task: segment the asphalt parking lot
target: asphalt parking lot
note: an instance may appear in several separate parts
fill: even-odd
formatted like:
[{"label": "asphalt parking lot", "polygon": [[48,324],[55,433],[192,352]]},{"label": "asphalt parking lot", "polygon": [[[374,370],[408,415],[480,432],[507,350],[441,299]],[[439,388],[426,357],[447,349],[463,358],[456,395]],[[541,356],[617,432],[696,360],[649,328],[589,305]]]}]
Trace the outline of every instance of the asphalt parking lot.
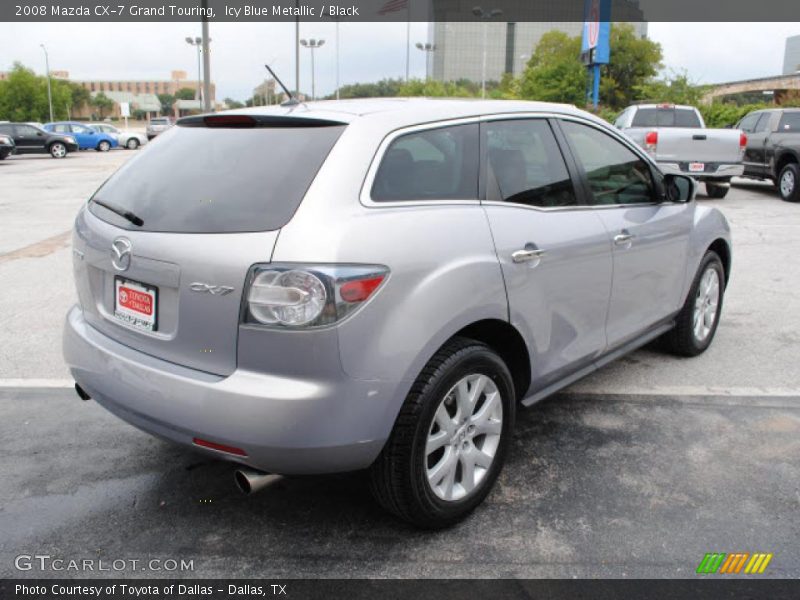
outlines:
[{"label": "asphalt parking lot", "polygon": [[519,415],[512,456],[488,501],[467,521],[445,532],[419,533],[385,515],[371,499],[362,474],[287,479],[259,495],[244,498],[233,486],[232,467],[158,441],[119,421],[92,402],[77,400],[59,354],[62,319],[74,299],[68,234],[75,211],[104,178],[135,153],[117,150],[104,155],[88,151],[58,161],[45,157],[13,157],[0,163],[0,424],[5,456],[0,468],[0,576],[64,576],[78,573],[16,571],[13,558],[21,554],[46,554],[64,559],[192,559],[194,568],[187,572],[122,571],[130,576],[263,577],[690,577],[706,552],[773,552],[767,576],[800,577],[800,299],[797,294],[800,277],[800,206],[784,203],[768,185],[740,181],[724,200],[698,199],[722,209],[732,223],[734,242],[733,274],[715,344],[696,360],[668,357],[651,347],[638,351]]}]

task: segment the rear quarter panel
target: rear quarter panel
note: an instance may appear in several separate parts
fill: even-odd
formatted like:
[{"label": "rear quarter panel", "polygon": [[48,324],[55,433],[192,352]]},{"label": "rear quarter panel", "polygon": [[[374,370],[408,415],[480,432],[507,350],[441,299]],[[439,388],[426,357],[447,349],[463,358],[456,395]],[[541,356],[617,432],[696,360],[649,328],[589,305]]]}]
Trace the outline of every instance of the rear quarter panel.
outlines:
[{"label": "rear quarter panel", "polygon": [[[684,282],[682,298],[685,299],[703,257],[708,249],[716,240],[721,239],[726,242],[730,258],[732,259],[732,242],[730,226],[723,213],[716,208],[700,205],[695,202],[694,224],[690,234],[686,272]],[[730,272],[727,272],[727,280],[730,280]]]}]

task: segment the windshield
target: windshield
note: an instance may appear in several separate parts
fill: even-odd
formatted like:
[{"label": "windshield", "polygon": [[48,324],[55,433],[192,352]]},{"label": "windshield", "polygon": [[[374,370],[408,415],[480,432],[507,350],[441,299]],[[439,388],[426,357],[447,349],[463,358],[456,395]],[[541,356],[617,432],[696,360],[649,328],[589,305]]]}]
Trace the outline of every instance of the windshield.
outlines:
[{"label": "windshield", "polygon": [[240,128],[172,127],[159,137],[159,141],[127,163],[106,181],[93,198],[113,204],[142,218],[143,226],[137,227],[113,212],[94,203],[90,203],[90,210],[99,217],[120,227],[148,231],[196,233],[220,233],[275,230],[286,224],[294,213],[326,157],[344,129],[343,125],[318,127],[268,127]]}]

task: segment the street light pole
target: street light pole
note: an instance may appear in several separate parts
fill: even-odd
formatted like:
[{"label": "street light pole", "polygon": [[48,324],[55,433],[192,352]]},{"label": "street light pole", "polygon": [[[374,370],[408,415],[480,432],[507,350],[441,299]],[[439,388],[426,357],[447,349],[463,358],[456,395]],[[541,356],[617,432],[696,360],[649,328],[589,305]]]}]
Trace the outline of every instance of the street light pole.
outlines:
[{"label": "street light pole", "polygon": [[493,9],[485,12],[481,6],[475,6],[472,11],[475,16],[483,21],[482,60],[481,93],[481,97],[485,99],[486,93],[486,74],[487,52],[487,33],[488,21],[503,14],[502,10],[498,9]]},{"label": "street light pole", "polygon": [[202,39],[199,37],[194,38],[186,36],[185,41],[191,46],[195,46],[197,51],[197,77],[196,96],[196,100],[202,100],[202,93],[201,88],[202,84],[201,65],[201,53]]},{"label": "street light pole", "polygon": [[49,65],[49,58],[47,50],[44,44],[40,44],[40,46],[43,50],[45,55],[46,66],[47,86],[48,94],[49,114],[51,123],[54,121],[54,117],[52,101],[51,80]]},{"label": "street light pole", "polygon": [[430,80],[430,74],[429,63],[436,49],[436,45],[429,43],[424,43],[417,42],[415,45],[418,49],[426,53],[426,81]]},{"label": "street light pole", "polygon": [[325,39],[316,39],[312,38],[308,40],[301,39],[300,44],[310,50],[311,54],[312,85],[312,90],[311,97],[313,101],[316,98],[315,89],[315,51],[325,44]]},{"label": "street light pole", "polygon": [[338,18],[336,21],[335,34],[335,38],[336,50],[335,54],[336,64],[336,99],[339,100],[340,98],[340,73],[339,50],[339,28],[340,22]]},{"label": "street light pole", "polygon": [[207,16],[208,0],[202,0],[203,13],[202,24],[202,42],[203,64],[203,108],[204,112],[209,112],[212,110],[211,99],[211,85],[210,62],[210,50],[209,45],[211,40],[209,36],[209,24]]}]

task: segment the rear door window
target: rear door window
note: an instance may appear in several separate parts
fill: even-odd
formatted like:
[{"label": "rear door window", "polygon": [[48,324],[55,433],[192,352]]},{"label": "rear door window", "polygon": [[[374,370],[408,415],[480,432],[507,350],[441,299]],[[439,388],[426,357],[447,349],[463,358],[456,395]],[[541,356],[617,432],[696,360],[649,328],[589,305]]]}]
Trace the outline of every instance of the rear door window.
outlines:
[{"label": "rear door window", "polygon": [[321,166],[344,129],[343,123],[320,126],[266,126],[241,128],[173,126],[159,137],[159,142],[130,160],[104,183],[93,197],[131,212],[144,221],[140,228],[109,210],[90,201],[90,210],[99,217],[123,228],[159,232],[218,233],[274,230],[283,227],[291,218]]},{"label": "rear door window", "polygon": [[782,115],[778,128],[778,132],[795,132],[800,131],[800,112],[787,112]]},{"label": "rear door window", "polygon": [[544,119],[492,121],[485,126],[488,164],[487,173],[487,199],[539,207],[558,207],[573,206],[577,204],[575,192],[561,152],[548,122]]},{"label": "rear door window", "polygon": [[372,185],[371,198],[376,202],[426,200],[474,200],[478,198],[479,128],[477,124],[466,124],[424,130],[399,136],[389,146],[384,154]]}]

